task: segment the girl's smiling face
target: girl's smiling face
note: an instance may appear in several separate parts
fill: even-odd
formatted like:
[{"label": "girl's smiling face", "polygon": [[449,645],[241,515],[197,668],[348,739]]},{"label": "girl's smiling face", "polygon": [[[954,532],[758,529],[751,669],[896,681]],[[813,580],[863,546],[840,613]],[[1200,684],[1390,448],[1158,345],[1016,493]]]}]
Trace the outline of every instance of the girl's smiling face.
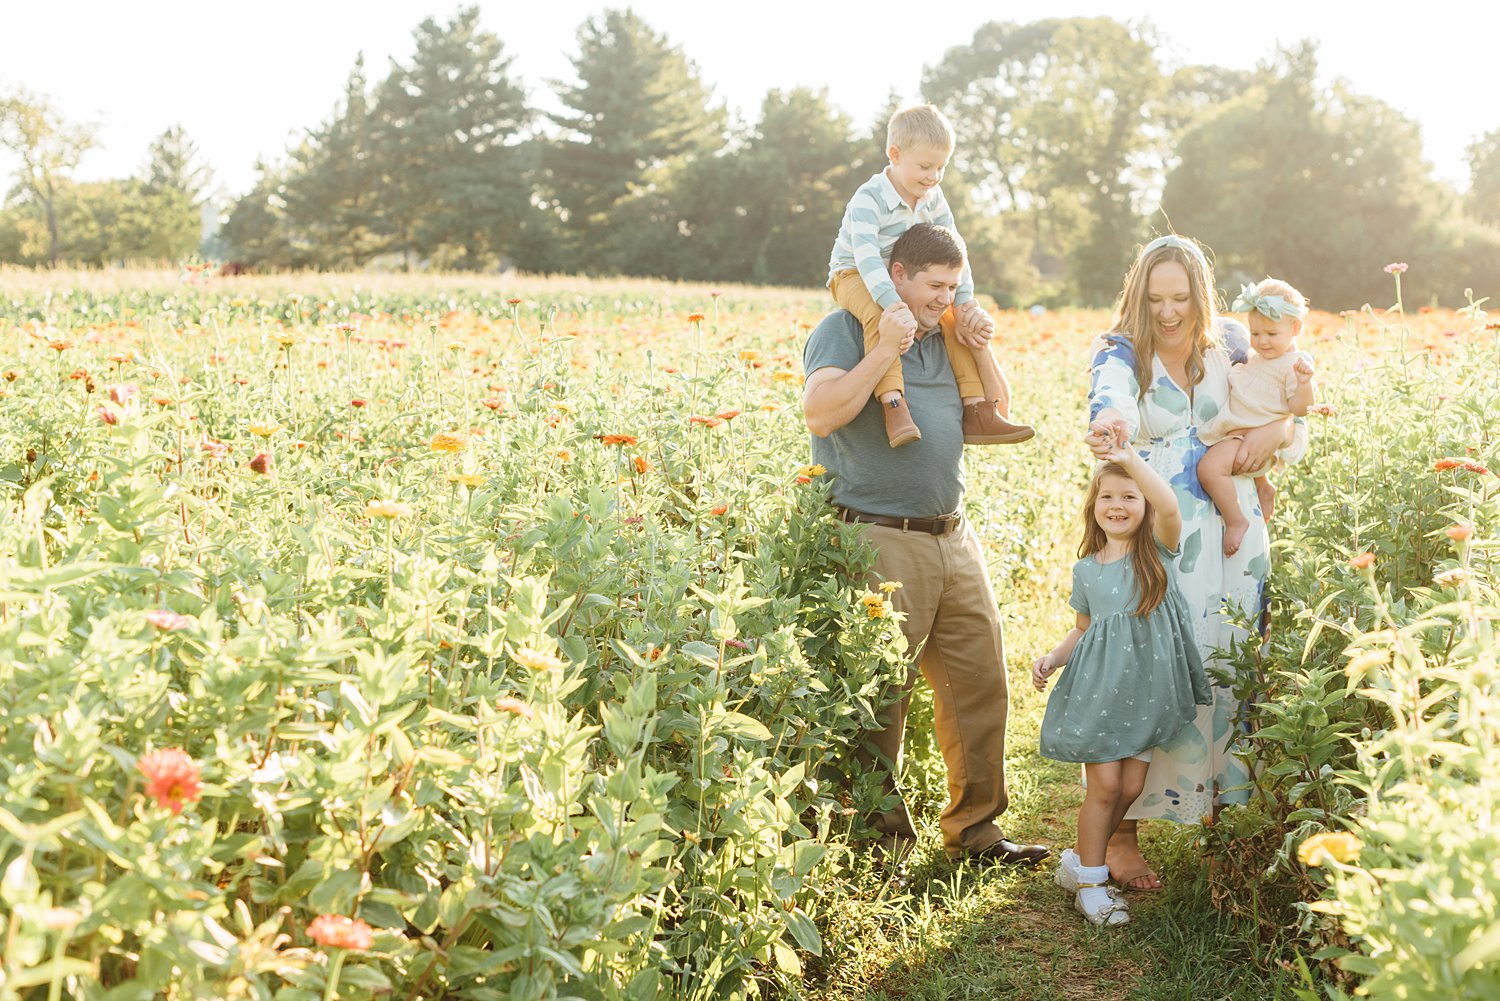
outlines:
[{"label": "girl's smiling face", "polygon": [[1143,525],[1146,512],[1146,501],[1134,479],[1116,474],[1108,473],[1101,476],[1093,511],[1095,520],[1111,541],[1128,542]]},{"label": "girl's smiling face", "polygon": [[1253,310],[1248,314],[1247,323],[1251,338],[1251,343],[1257,355],[1266,360],[1272,360],[1296,349],[1295,338],[1301,330],[1302,322],[1299,318],[1287,317],[1273,321],[1266,317],[1258,311]]}]

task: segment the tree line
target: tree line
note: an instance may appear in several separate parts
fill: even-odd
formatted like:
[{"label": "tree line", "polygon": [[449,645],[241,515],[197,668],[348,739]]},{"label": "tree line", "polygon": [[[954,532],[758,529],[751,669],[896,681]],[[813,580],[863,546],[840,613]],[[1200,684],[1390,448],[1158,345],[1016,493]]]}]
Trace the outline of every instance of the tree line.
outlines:
[{"label": "tree line", "polygon": [[[821,283],[844,205],[858,184],[884,165],[884,116],[861,127],[817,90],[769,91],[754,123],[734,123],[684,51],[630,10],[606,10],[580,26],[572,80],[555,86],[559,111],[543,114],[529,102],[502,41],[468,8],[416,27],[413,53],[373,82],[359,59],[330,115],[277,160],[259,162],[254,188],[227,208],[215,253],[259,269],[337,269],[382,266],[622,275],[800,285]],[[1389,106],[1337,82],[1320,89],[1313,43],[1280,50],[1254,70],[1163,65],[1154,28],[1098,17],[988,23],[923,71],[920,94],[952,119],[959,138],[944,188],[969,247],[978,288],[1004,304],[1109,304],[1138,243],[1168,229],[1194,235],[1214,249],[1224,286],[1272,274],[1292,280],[1320,307],[1337,309],[1390,299],[1385,263],[1412,261],[1404,285],[1410,302],[1462,303],[1465,289],[1500,294],[1500,127],[1470,145],[1470,190],[1461,197],[1422,161],[1418,125]],[[19,153],[23,166],[0,214],[0,260],[32,264],[182,257],[193,252],[206,174],[179,128],[160,137],[140,178],[80,185],[67,178],[91,139],[24,94],[0,101],[0,143]]]}]

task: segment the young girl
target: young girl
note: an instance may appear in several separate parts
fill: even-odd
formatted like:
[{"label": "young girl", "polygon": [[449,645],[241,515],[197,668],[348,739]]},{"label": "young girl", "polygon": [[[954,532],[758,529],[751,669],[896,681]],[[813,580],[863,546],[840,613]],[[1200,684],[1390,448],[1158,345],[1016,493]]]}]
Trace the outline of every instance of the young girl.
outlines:
[{"label": "young girl", "polygon": [[1051,759],[1084,763],[1086,794],[1079,815],[1076,848],[1064,851],[1056,882],[1075,895],[1075,908],[1095,925],[1120,925],[1129,920],[1126,902],[1108,883],[1105,855],[1108,839],[1142,789],[1152,748],[1166,745],[1194,724],[1197,704],[1212,704],[1212,691],[1194,640],[1186,603],[1177,589],[1174,563],[1182,522],[1174,491],[1132,447],[1117,438],[1090,485],[1084,509],[1084,534],[1073,573],[1072,607],[1077,611],[1076,625],[1056,648],[1035,661],[1032,680],[1039,692],[1059,667],[1068,666],[1048,701],[1041,732],[1041,753]]},{"label": "young girl", "polygon": [[[1204,490],[1214,502],[1226,524],[1221,547],[1226,558],[1236,554],[1250,524],[1239,503],[1233,481],[1233,464],[1245,431],[1292,415],[1305,416],[1315,401],[1312,356],[1297,350],[1295,338],[1301,331],[1307,299],[1285,281],[1269,278],[1243,287],[1232,308],[1245,311],[1254,355],[1243,365],[1231,367],[1228,374],[1228,401],[1225,409],[1199,428],[1199,440],[1210,448],[1198,464],[1198,478]],[[1264,506],[1271,495],[1265,469],[1252,474]]]}]

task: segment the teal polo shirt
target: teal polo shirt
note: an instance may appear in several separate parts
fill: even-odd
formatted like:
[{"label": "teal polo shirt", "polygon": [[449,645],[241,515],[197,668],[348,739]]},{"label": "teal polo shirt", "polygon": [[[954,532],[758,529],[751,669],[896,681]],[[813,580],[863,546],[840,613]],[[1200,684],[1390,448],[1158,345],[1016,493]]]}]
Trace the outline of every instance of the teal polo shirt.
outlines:
[{"label": "teal polo shirt", "polygon": [[[941,332],[936,329],[919,338],[901,359],[907,404],[923,438],[894,449],[889,446],[880,405],[872,396],[853,421],[824,438],[811,436],[811,460],[826,467],[832,477],[832,496],[837,505],[872,514],[898,517],[927,518],[957,512],[964,493],[962,403]],[[852,371],[864,357],[864,332],[857,318],[841,309],[827,316],[812,332],[803,352],[805,377],[824,367]]]}]

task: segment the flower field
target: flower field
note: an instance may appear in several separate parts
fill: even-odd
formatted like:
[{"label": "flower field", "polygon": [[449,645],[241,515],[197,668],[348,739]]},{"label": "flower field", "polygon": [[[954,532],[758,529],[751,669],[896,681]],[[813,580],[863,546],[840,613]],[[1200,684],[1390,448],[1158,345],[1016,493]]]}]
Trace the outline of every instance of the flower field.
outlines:
[{"label": "flower field", "polygon": [[[828,518],[825,471],[809,465],[799,407],[801,342],[827,306],[820,293],[554,280],[232,278],[125,275],[7,276],[0,363],[0,998],[670,998],[924,996],[906,980],[935,945],[902,938],[902,925],[959,903],[921,886],[891,892],[848,841],[875,794],[850,754],[904,656],[882,592],[856,585],[870,561],[859,530]],[[1248,957],[1315,999],[1367,982],[1372,996],[1488,997],[1500,979],[1499,767],[1492,565],[1500,529],[1500,340],[1481,310],[1315,316],[1302,346],[1317,356],[1328,413],[1313,417],[1311,458],[1282,476],[1270,644],[1240,651],[1254,722],[1255,799],[1215,827],[1171,833],[1179,844],[1218,855],[1209,895],[1261,948]],[[1087,455],[1081,446],[1089,342],[1103,314],[1002,314],[999,341],[1021,418],[1039,427],[1034,444],[970,450],[968,510],[989,550],[1015,672],[1061,623]],[[1034,758],[1040,699],[1013,685],[1014,812],[1055,840],[1068,836],[1076,777]],[[914,732],[908,782],[930,825],[944,789],[936,749]],[[1059,997],[1032,980],[1015,997]]]}]

